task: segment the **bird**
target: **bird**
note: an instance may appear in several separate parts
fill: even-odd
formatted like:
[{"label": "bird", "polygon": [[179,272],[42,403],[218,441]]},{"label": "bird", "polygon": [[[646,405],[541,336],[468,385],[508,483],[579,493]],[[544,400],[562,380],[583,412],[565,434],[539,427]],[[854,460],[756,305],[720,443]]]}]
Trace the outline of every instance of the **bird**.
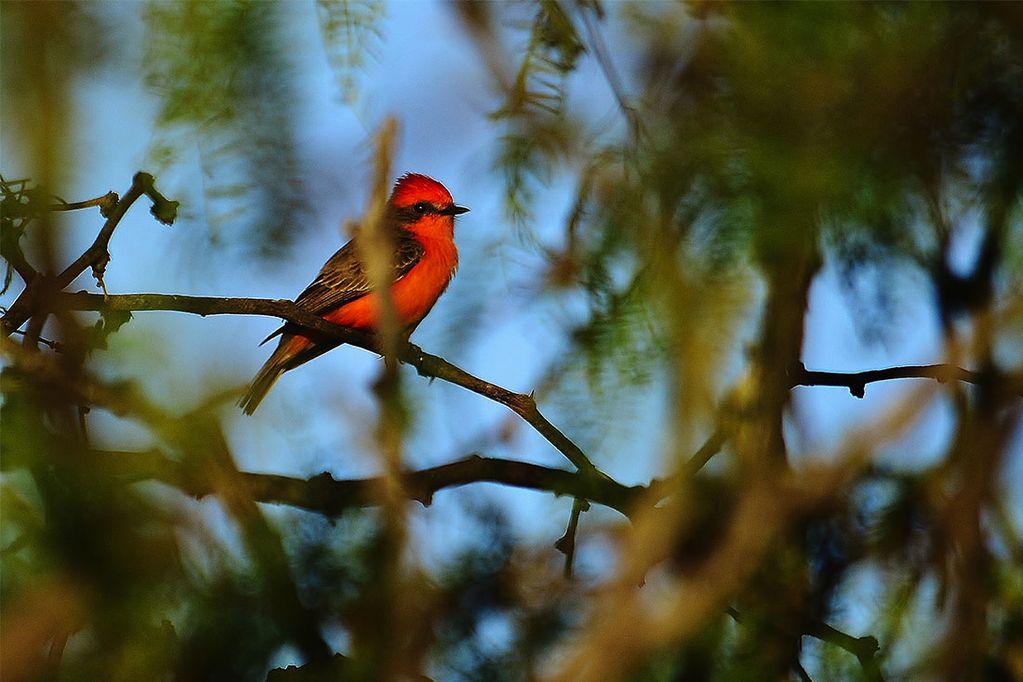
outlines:
[{"label": "bird", "polygon": [[[406,173],[397,180],[387,203],[383,226],[389,231],[393,248],[394,279],[389,292],[397,318],[407,338],[433,307],[452,279],[458,266],[458,254],[454,240],[454,218],[470,210],[455,204],[449,191],[438,181],[419,173]],[[379,312],[378,301],[360,252],[359,239],[357,235],[329,258],[314,280],[294,301],[298,306],[333,323],[360,331],[376,331]],[[239,404],[245,414],[252,414],[281,375],[337,346],[340,342],[309,336],[297,325],[288,323],[269,335],[262,343],[280,335],[277,347],[250,383]]]}]

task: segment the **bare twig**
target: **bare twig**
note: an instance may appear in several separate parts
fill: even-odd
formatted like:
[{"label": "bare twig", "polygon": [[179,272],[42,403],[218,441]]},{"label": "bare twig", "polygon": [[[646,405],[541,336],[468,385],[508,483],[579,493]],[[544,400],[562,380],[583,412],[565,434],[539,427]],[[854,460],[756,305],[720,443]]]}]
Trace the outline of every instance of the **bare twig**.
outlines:
[{"label": "bare twig", "polygon": [[105,215],[107,219],[93,243],[79,257],[52,280],[35,277],[0,320],[4,335],[9,335],[18,328],[32,315],[33,300],[42,288],[46,293],[62,290],[71,284],[82,272],[91,267],[99,285],[103,287],[103,275],[109,259],[108,245],[115,229],[132,204],[144,194],[154,202],[150,212],[163,223],[170,224],[175,219],[178,202],[170,201],[155,189],[153,175],[139,171],[134,177],[130,189]]},{"label": "bare twig", "polygon": [[[837,646],[856,656],[862,667],[867,680],[874,682],[880,682],[884,679],[875,657],[879,647],[877,639],[872,636],[856,637],[837,629],[823,621],[813,621],[807,631],[799,634],[812,637],[824,642]],[[742,622],[742,616],[738,610],[733,607],[727,607],[726,612],[737,622]]]},{"label": "bare twig", "polygon": [[133,178],[132,186],[123,198],[114,205],[106,214],[107,220],[97,237],[89,248],[60,274],[56,281],[57,288],[62,289],[71,284],[86,268],[91,266],[98,283],[103,287],[103,274],[110,257],[108,250],[109,242],[118,223],[133,203],[145,193],[154,202],[151,211],[156,218],[166,224],[172,222],[176,214],[177,202],[169,201],[154,189],[154,176],[140,171]]},{"label": "bare twig", "polygon": [[23,336],[23,347],[31,349],[38,349],[39,339],[48,317],[48,313],[42,312],[30,318],[28,327]]},{"label": "bare twig", "polygon": [[101,196],[93,199],[76,202],[68,202],[56,197],[60,203],[51,205],[47,208],[52,211],[67,211],[78,210],[93,207],[99,207],[101,215],[106,218],[110,216],[113,210],[119,202],[119,195],[115,192],[111,191]]},{"label": "bare twig", "polygon": [[568,525],[565,533],[555,544],[555,548],[565,555],[564,574],[566,579],[572,578],[573,572],[573,566],[576,543],[576,537],[580,513],[589,510],[589,504],[586,500],[577,497],[574,501]]},{"label": "bare twig", "polygon": [[879,644],[876,638],[872,636],[855,637],[837,629],[824,622],[819,622],[814,624],[813,628],[805,634],[842,648],[856,656],[862,668],[867,679],[873,682],[879,682],[884,679],[876,658],[876,654],[879,649]]},{"label": "bare twig", "polygon": [[[57,352],[62,352],[63,348],[61,343],[40,337],[36,339],[37,343],[43,344]],[[15,330],[14,334],[25,336],[27,332],[19,330]]]},{"label": "bare twig", "polygon": [[983,378],[981,373],[946,364],[897,366],[881,369],[850,373],[806,370],[802,365],[790,372],[790,386],[832,386],[848,388],[853,397],[864,398],[866,384],[896,379],[915,378],[932,379],[942,383],[958,381],[974,384],[980,384]]}]

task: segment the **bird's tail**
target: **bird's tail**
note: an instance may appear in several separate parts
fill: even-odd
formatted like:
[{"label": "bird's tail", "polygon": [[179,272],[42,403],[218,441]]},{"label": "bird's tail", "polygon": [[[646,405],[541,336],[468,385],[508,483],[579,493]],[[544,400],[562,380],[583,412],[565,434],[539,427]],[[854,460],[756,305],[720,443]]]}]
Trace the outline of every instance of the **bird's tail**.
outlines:
[{"label": "bird's tail", "polygon": [[305,336],[300,335],[284,334],[274,352],[261,368],[252,381],[238,404],[246,415],[253,414],[268,392],[283,373],[300,365],[316,357],[337,345],[336,343],[323,342],[315,343]]},{"label": "bird's tail", "polygon": [[306,338],[301,336],[286,334],[281,339],[277,347],[256,375],[238,404],[247,415],[252,415],[279,377],[286,371],[293,368],[304,361],[299,356],[307,354],[311,342]]},{"label": "bird's tail", "polygon": [[246,415],[252,415],[276,381],[288,369],[275,352],[265,363],[252,381],[238,404]]}]

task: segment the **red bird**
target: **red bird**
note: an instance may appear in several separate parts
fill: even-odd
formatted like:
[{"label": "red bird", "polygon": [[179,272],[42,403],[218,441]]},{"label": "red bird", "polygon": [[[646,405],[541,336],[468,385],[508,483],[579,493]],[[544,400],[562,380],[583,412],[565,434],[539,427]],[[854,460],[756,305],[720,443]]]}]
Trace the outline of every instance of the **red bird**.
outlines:
[{"label": "red bird", "polygon": [[[398,320],[408,335],[429,312],[448,285],[457,268],[458,257],[453,238],[454,217],[469,210],[454,204],[451,195],[442,184],[424,175],[407,173],[398,180],[388,202],[385,226],[392,231],[395,275],[390,293]],[[359,252],[358,241],[357,237],[347,243],[330,258],[313,281],[295,300],[299,306],[332,322],[358,330],[374,330],[377,324],[378,302]],[[280,375],[339,345],[335,342],[310,339],[296,325],[286,324],[265,339],[281,334],[279,345],[254,378],[239,404],[246,414],[252,414]]]}]

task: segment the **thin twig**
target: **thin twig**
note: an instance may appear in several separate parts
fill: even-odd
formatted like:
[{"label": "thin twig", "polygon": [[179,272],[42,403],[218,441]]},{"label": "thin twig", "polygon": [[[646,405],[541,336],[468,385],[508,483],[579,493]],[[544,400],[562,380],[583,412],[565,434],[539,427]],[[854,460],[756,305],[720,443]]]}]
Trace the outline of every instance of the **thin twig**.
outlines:
[{"label": "thin twig", "polygon": [[[62,344],[58,342],[39,337],[36,341],[52,349],[57,352],[62,352],[63,348]],[[21,330],[16,330],[12,333],[23,336],[27,333]]]},{"label": "thin twig", "polygon": [[35,268],[31,265],[25,256],[18,242],[18,235],[13,233],[5,233],[0,238],[0,257],[3,257],[18,274],[27,285],[31,284],[39,275]]},{"label": "thin twig", "polygon": [[93,199],[75,202],[67,202],[55,196],[61,202],[57,204],[52,204],[47,208],[52,211],[69,211],[83,209],[93,207],[99,207],[101,215],[108,218],[119,201],[119,195],[115,192],[111,191],[101,196]]},{"label": "thin twig", "polygon": [[[823,642],[832,644],[839,647],[856,656],[862,667],[866,678],[872,682],[880,682],[884,680],[875,656],[879,648],[878,640],[872,636],[855,637],[836,628],[823,621],[813,621],[807,631],[799,634],[803,636],[810,636]],[[742,621],[742,616],[738,610],[733,607],[727,607],[726,612],[738,623]]]},{"label": "thin twig", "polygon": [[866,384],[896,379],[915,378],[932,379],[942,383],[958,381],[974,384],[982,383],[983,377],[981,373],[946,364],[896,366],[882,369],[848,373],[842,372],[818,371],[807,370],[801,366],[790,372],[790,387],[801,386],[831,386],[847,388],[854,397],[864,398]]},{"label": "thin twig", "polygon": [[57,289],[63,289],[72,283],[86,268],[91,266],[98,282],[102,285],[105,268],[109,258],[109,242],[120,220],[135,201],[145,193],[154,200],[153,212],[156,216],[158,201],[166,202],[166,200],[154,190],[154,177],[148,173],[140,172],[135,174],[130,188],[124,197],[109,211],[106,222],[89,248],[57,277],[56,284]]},{"label": "thin twig", "polygon": [[[15,217],[4,215],[4,223],[6,228],[0,236],[0,254],[28,285],[39,275],[34,267],[29,263],[20,246],[19,240],[25,228],[31,220],[31,216],[23,217],[16,226],[14,222]],[[0,175],[0,185],[5,196],[5,201],[9,197],[20,204],[25,191],[23,186],[17,190],[13,189],[12,184],[24,184],[28,180],[10,182],[4,180]],[[4,284],[4,292],[10,283],[8,278]]]},{"label": "thin twig", "polygon": [[132,204],[144,194],[153,202],[151,212],[159,221],[169,224],[175,219],[178,203],[167,199],[155,189],[153,175],[139,171],[134,177],[130,189],[106,214],[107,219],[93,243],[72,263],[55,278],[43,280],[35,276],[0,321],[4,334],[9,335],[19,328],[31,316],[34,305],[32,300],[40,292],[36,289],[45,289],[44,293],[62,290],[71,284],[82,272],[91,267],[98,283],[103,287],[103,275],[109,258],[108,245],[115,229]]},{"label": "thin twig", "polygon": [[574,501],[568,525],[565,533],[555,544],[555,548],[564,554],[565,558],[564,569],[564,578],[571,579],[573,575],[573,566],[576,544],[576,537],[580,513],[589,510],[589,504],[586,500],[577,497]]},{"label": "thin twig", "polygon": [[858,660],[867,679],[873,682],[880,682],[884,679],[875,656],[879,648],[878,640],[872,636],[855,637],[837,629],[830,625],[821,621],[814,624],[811,630],[805,634],[820,640],[837,646],[853,654]]}]

